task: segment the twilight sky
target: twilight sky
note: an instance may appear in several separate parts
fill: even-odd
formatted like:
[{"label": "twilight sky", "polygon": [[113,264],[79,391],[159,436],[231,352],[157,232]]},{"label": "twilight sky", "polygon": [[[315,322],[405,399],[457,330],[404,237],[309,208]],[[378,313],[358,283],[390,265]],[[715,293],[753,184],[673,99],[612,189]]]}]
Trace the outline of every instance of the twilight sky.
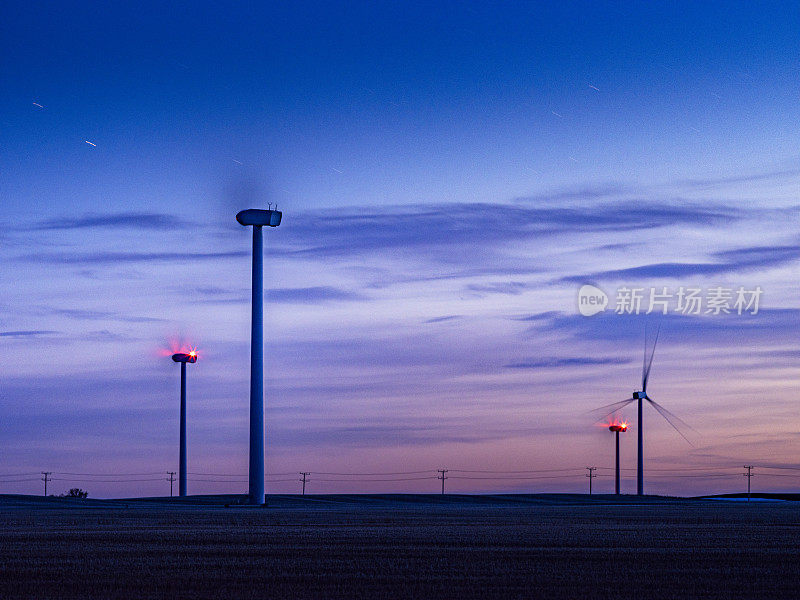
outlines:
[{"label": "twilight sky", "polygon": [[[162,352],[182,343],[197,345],[201,359],[189,368],[189,464],[191,493],[241,492],[246,489],[248,400],[250,233],[233,220],[238,209],[278,204],[284,223],[266,232],[266,433],[268,492],[298,492],[295,473],[407,473],[407,481],[326,481],[342,475],[311,475],[310,492],[438,490],[435,469],[451,468],[450,491],[585,491],[585,466],[603,466],[596,490],[612,490],[613,439],[587,411],[628,397],[640,381],[644,329],[654,332],[659,316],[613,314],[618,288],[762,288],[758,314],[687,315],[672,311],[664,317],[649,390],[653,398],[696,428],[689,445],[650,407],[645,412],[647,492],[679,494],[740,491],[742,464],[757,464],[754,490],[796,489],[800,481],[800,415],[797,408],[800,248],[800,11],[794,3],[507,3],[261,3],[258,7],[222,3],[47,6],[12,1],[0,8],[0,399],[0,441],[4,458],[0,492],[39,493],[38,471],[54,471],[54,492],[80,485],[96,496],[165,494],[164,472],[177,469],[179,369]],[[588,318],[577,313],[577,291],[588,282],[608,292],[612,309]],[[623,467],[635,467],[636,414],[626,408]],[[68,473],[119,474],[102,483]],[[634,471],[628,471],[622,489],[634,491]]]}]

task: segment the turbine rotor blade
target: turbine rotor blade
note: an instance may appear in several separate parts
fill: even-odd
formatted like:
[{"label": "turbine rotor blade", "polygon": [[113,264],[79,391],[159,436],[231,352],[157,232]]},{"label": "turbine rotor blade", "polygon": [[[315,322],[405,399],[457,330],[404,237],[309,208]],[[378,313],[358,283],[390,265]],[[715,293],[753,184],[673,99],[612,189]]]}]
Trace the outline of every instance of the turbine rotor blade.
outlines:
[{"label": "turbine rotor blade", "polygon": [[643,381],[643,387],[642,391],[646,393],[646,388],[652,366],[653,362],[654,355],[660,332],[661,321],[659,321],[658,327],[648,365],[644,374]]},{"label": "turbine rotor blade", "polygon": [[619,410],[620,410],[635,400],[633,397],[622,401],[617,402],[591,410],[589,413],[596,417],[595,422],[599,422]]},{"label": "turbine rotor blade", "polygon": [[681,419],[647,396],[648,401],[659,413],[684,439],[688,443],[695,448],[695,445],[681,429],[684,428],[693,433],[699,436],[699,433]]}]

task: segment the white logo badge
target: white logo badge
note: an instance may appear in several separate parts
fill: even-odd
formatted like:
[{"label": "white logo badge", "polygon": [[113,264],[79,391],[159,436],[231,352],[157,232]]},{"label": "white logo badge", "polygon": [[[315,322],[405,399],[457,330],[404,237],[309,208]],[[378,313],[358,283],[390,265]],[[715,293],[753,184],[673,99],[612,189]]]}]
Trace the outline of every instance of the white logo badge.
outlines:
[{"label": "white logo badge", "polygon": [[592,285],[586,284],[580,288],[578,295],[578,308],[581,315],[586,316],[591,316],[596,314],[605,310],[608,304],[608,296],[604,291]]}]

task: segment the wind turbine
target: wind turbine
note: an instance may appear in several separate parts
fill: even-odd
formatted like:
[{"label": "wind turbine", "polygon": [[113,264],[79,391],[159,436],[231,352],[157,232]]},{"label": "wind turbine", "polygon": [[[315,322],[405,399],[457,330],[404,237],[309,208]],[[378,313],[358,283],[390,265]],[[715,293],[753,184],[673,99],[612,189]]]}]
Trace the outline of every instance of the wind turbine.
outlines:
[{"label": "wind turbine", "polygon": [[694,445],[681,430],[678,424],[689,430],[694,431],[691,427],[648,396],[647,391],[647,385],[652,367],[654,354],[660,331],[660,324],[659,324],[649,359],[647,357],[647,336],[645,331],[645,344],[642,369],[642,376],[641,391],[634,391],[631,398],[597,409],[599,411],[604,411],[602,418],[606,417],[628,405],[632,402],[637,401],[638,417],[637,427],[638,441],[637,466],[637,495],[644,495],[643,422],[643,405],[646,400],[690,445]]},{"label": "wind turbine", "polygon": [[253,226],[253,240],[251,308],[251,366],[250,389],[250,433],[249,456],[249,505],[265,505],[264,472],[264,438],[263,373],[263,243],[262,226],[276,227],[280,225],[282,213],[272,209],[270,204],[269,210],[257,209],[245,209],[236,214],[236,219],[242,226]]},{"label": "wind turbine", "polygon": [[181,367],[180,398],[180,434],[179,457],[179,496],[183,497],[187,495],[187,458],[186,435],[186,363],[194,364],[197,360],[197,352],[192,349],[188,353],[180,352],[173,354],[171,358],[175,363],[180,363]]},{"label": "wind turbine", "polygon": [[619,434],[627,431],[629,425],[625,422],[620,423],[616,423],[609,425],[609,430],[615,433],[616,441],[615,468],[615,494],[620,495],[620,457]]}]

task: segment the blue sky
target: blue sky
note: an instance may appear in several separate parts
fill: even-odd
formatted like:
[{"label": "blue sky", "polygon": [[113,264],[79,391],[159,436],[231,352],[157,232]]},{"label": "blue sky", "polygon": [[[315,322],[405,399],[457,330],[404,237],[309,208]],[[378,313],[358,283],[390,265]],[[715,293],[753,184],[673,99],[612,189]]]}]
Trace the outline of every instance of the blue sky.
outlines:
[{"label": "blue sky", "polygon": [[[510,470],[612,466],[611,439],[586,412],[625,397],[636,387],[646,318],[615,315],[579,316],[575,305],[579,284],[591,281],[612,295],[618,287],[762,287],[760,314],[664,318],[653,378],[653,397],[699,430],[692,448],[651,411],[646,414],[648,467],[728,469],[744,463],[794,465],[799,423],[794,411],[798,324],[797,275],[800,174],[797,94],[800,11],[789,3],[683,3],[635,5],[589,2],[546,7],[533,3],[402,3],[220,5],[39,8],[15,2],[3,7],[0,22],[0,145],[0,230],[2,419],[9,472],[163,472],[177,463],[177,369],[158,352],[179,340],[197,345],[202,359],[190,368],[190,472],[246,473],[249,318],[249,235],[232,218],[239,209],[277,202],[284,223],[267,234],[267,471],[395,472],[433,469]],[[682,478],[654,470],[647,490],[670,494],[738,490],[742,477]],[[582,490],[586,483],[579,473],[563,480],[451,480],[453,490]],[[318,482],[316,491],[436,490],[436,480],[399,483]],[[163,482],[83,483],[93,495],[163,493]],[[197,476],[191,492],[239,491],[245,485],[208,482]],[[760,486],[793,490],[795,480],[762,475]],[[38,492],[38,482],[4,483],[4,491]],[[634,435],[628,436],[623,462],[634,467]],[[295,482],[276,482],[268,490],[295,491]]]}]

